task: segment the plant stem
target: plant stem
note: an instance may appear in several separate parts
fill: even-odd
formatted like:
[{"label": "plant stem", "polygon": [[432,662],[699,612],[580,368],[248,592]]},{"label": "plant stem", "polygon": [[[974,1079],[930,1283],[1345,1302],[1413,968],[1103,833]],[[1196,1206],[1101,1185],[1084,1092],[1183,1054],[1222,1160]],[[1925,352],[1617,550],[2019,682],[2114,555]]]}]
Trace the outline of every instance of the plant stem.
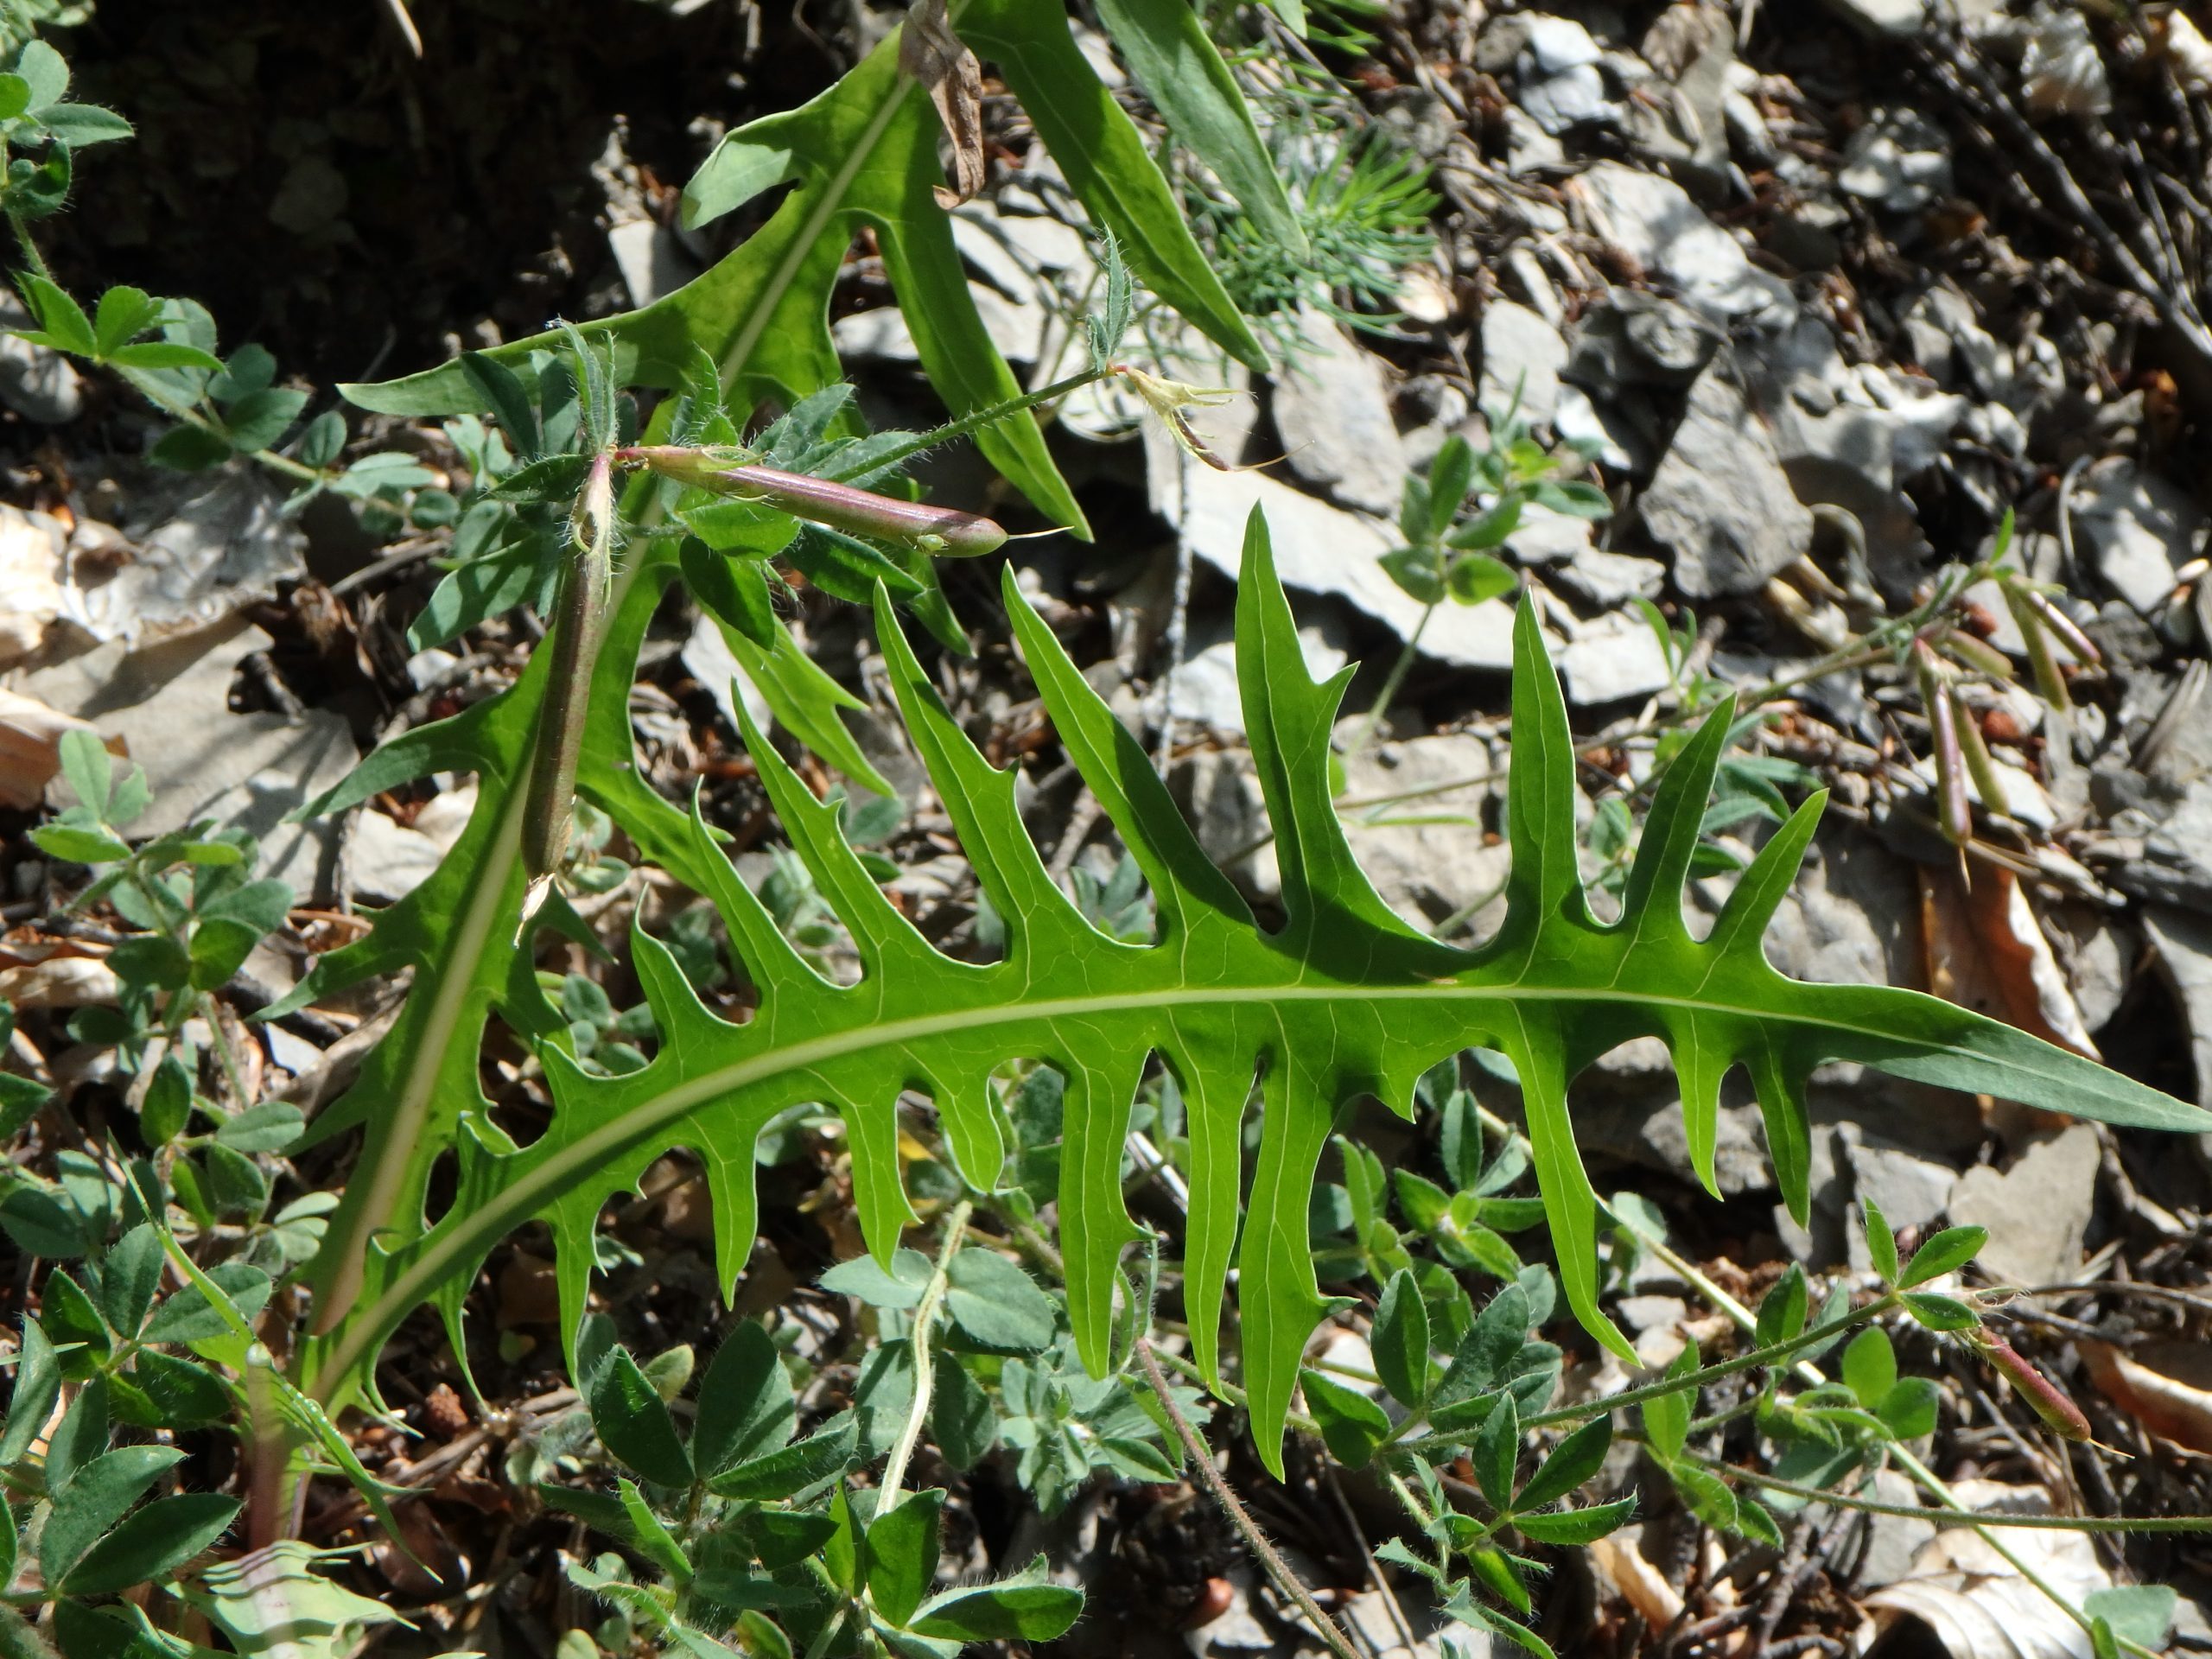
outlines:
[{"label": "plant stem", "polygon": [[1210,1447],[1176,1403],[1148,1338],[1140,1338],[1135,1351],[1151,1389],[1174,1426],[1201,1478],[1275,1586],[1300,1610],[1337,1659],[1360,1659],[1342,1631],[1286,1565],[1215,1466]]},{"label": "plant stem", "polygon": [[1368,746],[1409,673],[1417,655],[1419,642],[1440,601],[1429,601],[1402,648],[1381,690],[1344,753],[1347,760],[1359,753]]},{"label": "plant stem", "polygon": [[[1240,1387],[1225,1380],[1219,1380],[1210,1384],[1194,1363],[1179,1355],[1154,1350],[1157,1359],[1191,1381],[1211,1389],[1234,1407],[1249,1409],[1249,1396]],[[1292,1411],[1286,1414],[1286,1423],[1293,1429],[1311,1438],[1319,1439],[1321,1433],[1319,1423],[1309,1416]]]},{"label": "plant stem", "polygon": [[826,1620],[806,1650],[805,1659],[821,1659],[843,1624],[849,1609],[849,1604],[839,1606],[832,1617]]},{"label": "plant stem", "polygon": [[[2093,1621],[2063,1592],[2032,1568],[1993,1534],[2004,1522],[1967,1509],[1936,1473],[1902,1443],[1892,1440],[1886,1449],[1900,1468],[1942,1506],[1940,1511],[1915,1510],[1915,1516],[1942,1524],[1962,1524],[1969,1528],[2029,1583],[2079,1627],[2088,1631]],[[1694,1287],[1741,1329],[1756,1329],[1756,1315],[1662,1241],[1638,1231],[1639,1241],[1662,1262]],[[1794,1369],[1801,1379],[1815,1387],[1827,1381],[1824,1374],[1810,1362],[1798,1361]],[[2123,1637],[2120,1648],[2140,1659],[2157,1659],[2151,1650]],[[1960,1517],[1955,1522],[1938,1520],[1945,1514]],[[1822,1492],[1822,1501],[1828,1501],[1834,1495]]]},{"label": "plant stem", "polygon": [[1524,1428],[1586,1421],[1606,1412],[1688,1390],[1742,1371],[1770,1364],[1810,1346],[1827,1342],[1852,1327],[1866,1323],[1899,1305],[1899,1294],[1893,1293],[1806,1330],[1793,1338],[1746,1351],[1677,1379],[1662,1381],[1596,1400],[1536,1414],[1523,1420]]},{"label": "plant stem", "polygon": [[926,1421],[932,1392],[933,1377],[929,1342],[931,1329],[947,1288],[950,1260],[960,1246],[973,1205],[963,1198],[946,1217],[944,1242],[920,1301],[914,1312],[911,1338],[914,1372],[914,1389],[907,1416],[890,1453],[879,1489],[878,1514],[889,1508],[896,1500],[908,1464]]},{"label": "plant stem", "polygon": [[51,280],[50,270],[29,233],[26,222],[19,213],[8,213],[8,219],[25,262],[32,272],[40,276]]},{"label": "plant stem", "polygon": [[1039,389],[1007,399],[913,437],[909,442],[871,460],[870,471],[896,465],[922,452],[969,435],[1007,417],[1037,407],[1103,378],[1108,372],[1090,367]]},{"label": "plant stem", "polygon": [[2212,1532],[2212,1516],[2123,1517],[2017,1515],[1977,1512],[1967,1514],[1849,1497],[1833,1490],[1801,1484],[1686,1451],[1681,1456],[1712,1471],[1788,1495],[1865,1513],[1923,1520],[1939,1526],[1963,1525],[2094,1534],[2193,1534]]}]

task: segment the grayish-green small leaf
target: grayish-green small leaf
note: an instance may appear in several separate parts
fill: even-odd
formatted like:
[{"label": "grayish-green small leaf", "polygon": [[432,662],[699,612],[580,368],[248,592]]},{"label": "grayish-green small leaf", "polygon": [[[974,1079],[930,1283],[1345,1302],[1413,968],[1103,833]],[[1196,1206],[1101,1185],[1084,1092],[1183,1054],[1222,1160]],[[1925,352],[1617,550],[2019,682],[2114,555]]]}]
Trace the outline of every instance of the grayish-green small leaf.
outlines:
[{"label": "grayish-green small leaf", "polygon": [[[1647,1440],[1656,1452],[1669,1460],[1679,1456],[1685,1444],[1696,1400],[1697,1389],[1686,1386],[1676,1392],[1645,1401],[1642,1410]],[[1694,1373],[1700,1363],[1695,1345],[1687,1345],[1665,1372],[1665,1381],[1681,1381]]]},{"label": "grayish-green small leaf", "polygon": [[188,1493],[158,1499],[127,1518],[84,1555],[57,1587],[72,1597],[108,1594],[161,1580],[210,1546],[226,1531],[241,1504],[238,1499],[211,1493]]},{"label": "grayish-green small leaf", "polygon": [[1754,1335],[1756,1345],[1764,1347],[1788,1340],[1804,1330],[1809,1294],[1802,1266],[1793,1262],[1764,1297],[1758,1310]]},{"label": "grayish-green small leaf", "polygon": [[940,1353],[935,1357],[935,1379],[930,1408],[930,1434],[951,1468],[963,1472],[973,1468],[998,1443],[998,1425],[988,1394],[951,1355]]},{"label": "grayish-green small leaf", "polygon": [[894,1507],[875,1516],[867,1529],[868,1587],[877,1613],[894,1627],[904,1627],[913,1618],[934,1578],[940,1551],[940,1520],[946,1493],[939,1488],[905,1494]]},{"label": "grayish-green small leaf", "polygon": [[823,1274],[819,1281],[823,1288],[836,1294],[854,1296],[872,1306],[902,1310],[918,1306],[932,1270],[929,1259],[915,1250],[902,1249],[894,1253],[888,1270],[878,1264],[872,1256],[862,1255],[836,1265]]},{"label": "grayish-green small leaf", "polygon": [[690,1484],[693,1470],[666,1403],[626,1349],[613,1347],[590,1378],[588,1402],[594,1428],[608,1451],[647,1478],[674,1488]]},{"label": "grayish-green small leaf", "polygon": [[[143,1335],[149,1342],[179,1344],[204,1340],[229,1334],[235,1328],[222,1309],[212,1306],[198,1285],[190,1285],[173,1294],[156,1308]],[[207,1276],[228,1301],[230,1313],[238,1321],[250,1323],[269,1300],[273,1286],[268,1274],[244,1262],[222,1262],[207,1270]]]},{"label": "grayish-green small leaf", "polygon": [[719,1496],[745,1499],[774,1500],[790,1498],[842,1471],[854,1456],[858,1442],[858,1420],[850,1413],[842,1413],[823,1425],[817,1433],[780,1450],[736,1466],[708,1482],[711,1490]]},{"label": "grayish-green small leaf", "polygon": [[1435,1389],[1434,1399],[1438,1404],[1452,1403],[1488,1393],[1504,1380],[1528,1338],[1530,1322],[1529,1299],[1518,1282],[1507,1284],[1478,1313]]},{"label": "grayish-green small leaf", "polygon": [[1470,1446],[1470,1456],[1484,1499],[1500,1514],[1510,1514],[1514,1502],[1514,1476],[1520,1448],[1519,1414],[1512,1395],[1503,1396],[1477,1433]]},{"label": "grayish-green small leaf", "polygon": [[0,1467],[13,1465],[27,1455],[34,1440],[43,1433],[59,1396],[62,1379],[58,1357],[37,1317],[27,1314],[22,1319],[16,1368],[4,1427],[0,1429]]},{"label": "grayish-green small leaf", "polygon": [[1582,1546],[1596,1541],[1624,1525],[1635,1510],[1634,1499],[1623,1499],[1582,1509],[1540,1514],[1516,1514],[1514,1526],[1531,1540],[1562,1546]]},{"label": "grayish-green small leaf", "polygon": [[151,1224],[142,1224],[128,1231],[110,1249],[101,1264],[100,1296],[102,1315],[111,1328],[125,1338],[136,1336],[150,1307],[160,1281],[164,1258],[162,1239]]},{"label": "grayish-green small leaf", "polygon": [[1348,1467],[1363,1467],[1390,1430],[1389,1419],[1380,1405],[1366,1395],[1316,1370],[1306,1370],[1300,1376],[1309,1409],[1319,1427],[1331,1452]]},{"label": "grayish-green small leaf", "polygon": [[92,1546],[117,1524],[153,1484],[183,1459],[184,1453],[175,1447],[132,1446],[105,1452],[79,1468],[56,1494],[40,1541],[40,1571],[48,1584],[59,1584]]},{"label": "grayish-green small leaf", "polygon": [[1902,1288],[1917,1286],[1963,1267],[1977,1255],[1989,1237],[1986,1229],[1978,1226],[1956,1226],[1940,1230],[1920,1246],[1895,1282]]},{"label": "grayish-green small leaf", "polygon": [[1898,1373],[1894,1349],[1888,1333],[1878,1327],[1869,1327],[1853,1338],[1845,1351],[1841,1363],[1841,1377],[1866,1409],[1877,1412],[1897,1382]]},{"label": "grayish-green small leaf", "polygon": [[1046,1569],[1040,1555],[1017,1579],[980,1587],[955,1589],[933,1599],[921,1609],[912,1627],[922,1635],[967,1643],[1051,1641],[1065,1634],[1082,1611],[1084,1599],[1080,1590],[1044,1581]]},{"label": "grayish-green small leaf", "polygon": [[1916,1321],[1927,1329],[1938,1332],[1955,1332],[1979,1326],[1980,1316],[1971,1306],[1955,1298],[1934,1293],[1915,1291],[1904,1294],[1903,1303]]},{"label": "grayish-green small leaf", "polygon": [[1378,1305],[1370,1342],[1378,1376],[1395,1399],[1410,1409],[1418,1409],[1428,1394],[1429,1328],[1427,1311],[1411,1269],[1401,1269],[1393,1276]]},{"label": "grayish-green small leaf", "polygon": [[1604,1415],[1576,1429],[1548,1455],[1527,1484],[1513,1497],[1514,1510],[1539,1508],[1560,1499],[1593,1477],[1602,1465],[1611,1442],[1612,1427],[1610,1415]]},{"label": "grayish-green small leaf", "polygon": [[978,1345],[998,1351],[1033,1352],[1050,1345],[1056,1330],[1053,1302],[1018,1265],[991,1250],[969,1247],[956,1253],[949,1266],[950,1285],[944,1300],[946,1310],[961,1335]]},{"label": "grayish-green small leaf", "polygon": [[691,1443],[691,1458],[701,1478],[709,1478],[782,1448],[791,1439],[797,1421],[795,1395],[775,1345],[758,1322],[747,1319],[737,1325],[718,1349],[702,1382]]},{"label": "grayish-green small leaf", "polygon": [[1879,1207],[1871,1198],[1862,1195],[1860,1202],[1866,1226],[1866,1234],[1871,1262],[1885,1284],[1895,1285],[1900,1271],[1899,1256],[1894,1235]]}]

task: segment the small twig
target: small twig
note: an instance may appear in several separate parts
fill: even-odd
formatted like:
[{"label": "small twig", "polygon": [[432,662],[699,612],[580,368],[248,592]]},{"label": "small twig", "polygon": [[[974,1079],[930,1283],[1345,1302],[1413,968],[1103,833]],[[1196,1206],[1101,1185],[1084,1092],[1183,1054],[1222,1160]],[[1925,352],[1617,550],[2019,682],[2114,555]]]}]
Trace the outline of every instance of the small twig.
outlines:
[{"label": "small twig", "polygon": [[2071,462],[2063,474],[2056,499],[2056,515],[2059,539],[2066,569],[2069,574],[2079,572],[2072,524],[2071,501],[2075,484],[2090,461],[2089,454],[2084,453]]},{"label": "small twig", "polygon": [[1404,642],[1381,690],[1360,722],[1344,752],[1347,760],[1362,753],[1371,742],[1382,720],[1386,717],[1417,658],[1419,644],[1427,626],[1438,608],[1438,601],[1430,601]]},{"label": "small twig", "polygon": [[419,31],[413,20],[405,0],[384,0],[385,8],[411,54],[419,60],[424,57],[424,46]]},{"label": "small twig", "polygon": [[1216,1467],[1210,1447],[1176,1403],[1148,1338],[1140,1338],[1135,1350],[1150,1388],[1172,1421],[1201,1478],[1275,1586],[1296,1605],[1337,1659],[1360,1659],[1344,1635],[1287,1566]]},{"label": "small twig", "polygon": [[1322,1478],[1363,1560],[1370,1581],[1382,1598],[1385,1611],[1401,1643],[1409,1654],[1418,1652],[1418,1644],[1405,1614],[1372,1550],[1338,1478],[1334,1463],[1325,1459],[1322,1465]]}]

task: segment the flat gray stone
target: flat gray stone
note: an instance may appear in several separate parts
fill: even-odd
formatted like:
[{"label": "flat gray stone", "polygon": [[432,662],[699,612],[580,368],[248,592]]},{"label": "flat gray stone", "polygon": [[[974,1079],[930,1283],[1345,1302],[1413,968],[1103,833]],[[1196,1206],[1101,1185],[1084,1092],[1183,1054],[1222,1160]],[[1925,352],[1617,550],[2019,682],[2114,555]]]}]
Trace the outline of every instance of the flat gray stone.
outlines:
[{"label": "flat gray stone", "polygon": [[1953,180],[1948,138],[1942,129],[1918,111],[1902,105],[1878,106],[1848,141],[1837,180],[1839,188],[1891,213],[1916,213],[1951,191]]},{"label": "flat gray stone", "polygon": [[[0,403],[37,425],[58,425],[75,418],[83,408],[82,381],[66,357],[50,348],[8,334],[0,336]],[[10,292],[0,297],[0,328],[33,328],[36,323],[22,303]]]},{"label": "flat gray stone", "polygon": [[[1145,429],[1148,483],[1153,501],[1172,513],[1180,479],[1185,495],[1182,529],[1195,555],[1234,581],[1240,574],[1247,524],[1255,507],[1265,512],[1279,574],[1288,588],[1332,595],[1389,627],[1402,639],[1410,637],[1425,608],[1392,582],[1377,561],[1397,543],[1392,529],[1376,518],[1347,511],[1252,470],[1223,473],[1197,463],[1179,469],[1173,441],[1150,423]],[[1473,607],[1440,606],[1421,636],[1422,654],[1453,666],[1506,671],[1511,666],[1513,612],[1502,599]]]},{"label": "flat gray stone", "polygon": [[2077,545],[2084,546],[2105,582],[2139,614],[2151,617],[2161,610],[2175,586],[2177,569],[2194,556],[2208,518],[2187,491],[2125,458],[2116,457],[2089,467],[2076,486],[2072,501],[2073,529]]},{"label": "flat gray stone", "polygon": [[1942,1219],[1959,1173],[1950,1163],[1923,1156],[1919,1151],[1866,1138],[1861,1126],[1844,1125],[1840,1128],[1857,1196],[1862,1204],[1871,1198],[1893,1229],[1927,1228]]},{"label": "flat gray stone", "polygon": [[1652,539],[1672,552],[1675,585],[1694,600],[1752,593],[1810,547],[1813,517],[1794,493],[1763,423],[1755,418],[1742,390],[1716,364],[1704,371],[1692,389],[1687,411],[1639,504],[1644,526]]},{"label": "flat gray stone", "polygon": [[1512,404],[1518,391],[1520,414],[1534,425],[1550,423],[1560,392],[1560,372],[1567,361],[1567,345],[1557,329],[1534,308],[1510,301],[1494,301],[1484,309],[1481,324],[1482,353],[1479,402],[1484,409],[1502,411]]},{"label": "flat gray stone", "polygon": [[2212,1109],[2212,919],[2152,906],[2143,913],[2144,931],[2156,954],[2158,969],[2172,989],[2183,1009],[2196,1071],[2199,1103]]},{"label": "flat gray stone", "polygon": [[2088,1124],[2074,1124],[2031,1146],[2002,1173],[1986,1166],[1967,1170],[1954,1188],[1948,1208],[1955,1224],[1985,1226],[1990,1236],[1978,1259],[1980,1268],[1993,1281],[2027,1288],[2072,1281],[2082,1268],[2083,1236],[2091,1216],[2101,1153],[2096,1128]]},{"label": "flat gray stone", "polygon": [[[1218,733],[1242,735],[1246,732],[1233,639],[1224,639],[1190,655],[1176,667],[1169,682],[1168,710],[1175,720],[1194,723]],[[1345,653],[1325,642],[1313,628],[1300,629],[1300,644],[1308,673],[1316,680],[1325,679],[1346,661]]]},{"label": "flat gray stone", "polygon": [[1795,302],[1786,283],[1753,266],[1745,248],[1732,234],[1710,220],[1681,187],[1657,175],[1610,160],[1597,162],[1575,179],[1570,188],[1596,233],[1647,270],[1675,287],[1685,302],[1718,319],[1778,319],[1795,315]]},{"label": "flat gray stone", "polygon": [[1307,315],[1305,333],[1312,348],[1295,363],[1277,372],[1271,405],[1292,472],[1346,506],[1386,516],[1396,513],[1408,467],[1391,410],[1388,367],[1325,316]]},{"label": "flat gray stone", "polygon": [[1631,598],[1656,598],[1664,588],[1666,567],[1658,561],[1589,547],[1573,556],[1569,561],[1548,573],[1546,582],[1569,592],[1595,608],[1609,609],[1626,604]]},{"label": "flat gray stone", "polygon": [[1569,701],[1579,706],[1594,706],[1649,696],[1672,683],[1672,671],[1656,636],[1639,614],[1614,611],[1581,627],[1560,655],[1559,666]]},{"label": "flat gray stone", "polygon": [[1828,10],[1866,34],[1877,38],[1893,41],[1908,40],[1918,35],[1928,25],[1930,11],[1929,0],[1827,0]]},{"label": "flat gray stone", "polygon": [[327,710],[310,710],[296,723],[277,714],[231,714],[226,703],[238,660],[272,644],[262,631],[233,618],[190,634],[173,635],[133,652],[119,639],[28,676],[21,689],[50,706],[92,722],[104,739],[122,738],[132,761],[144,768],[153,798],[149,809],[127,828],[134,837],[166,834],[202,819],[248,830],[261,842],[257,874],[284,880],[303,903],[334,892],[336,825],[331,819],[296,826],[284,822],[289,813],[345,778],[358,759],[346,721]]},{"label": "flat gray stone", "polygon": [[1603,396],[1627,385],[1679,388],[1689,385],[1713,356],[1725,335],[1708,318],[1683,303],[1632,289],[1613,288],[1582,314],[1573,329],[1566,375]]}]

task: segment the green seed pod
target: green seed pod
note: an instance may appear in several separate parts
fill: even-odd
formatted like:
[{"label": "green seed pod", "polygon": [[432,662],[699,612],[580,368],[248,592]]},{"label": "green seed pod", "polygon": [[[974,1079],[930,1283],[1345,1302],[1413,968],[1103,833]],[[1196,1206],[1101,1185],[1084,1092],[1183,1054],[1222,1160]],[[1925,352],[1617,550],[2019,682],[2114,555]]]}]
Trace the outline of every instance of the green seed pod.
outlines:
[{"label": "green seed pod", "polygon": [[1969,669],[1999,679],[2009,680],[2013,677],[2010,661],[2002,652],[1975,636],[1954,629],[1942,639],[1942,648]]},{"label": "green seed pod", "polygon": [[2090,667],[2101,664],[2101,653],[2075,622],[2045,594],[2031,587],[2022,590],[2027,604],[2082,664]]},{"label": "green seed pod", "polygon": [[1945,688],[1952,708],[1953,721],[1968,775],[1986,810],[2010,817],[2009,802],[2003,779],[1986,744],[1979,722],[1967,706],[1956,685]]},{"label": "green seed pod", "polygon": [[2008,582],[2001,588],[2005,602],[2022,633],[2038,694],[2056,709],[2064,713],[2072,709],[2070,693],[2040,615],[2029,606],[2022,591]]},{"label": "green seed pod", "polygon": [[2002,1338],[1984,1332],[1974,1338],[1974,1345],[2009,1382],[2044,1423],[2069,1442],[2085,1443],[2094,1439],[2092,1427],[2074,1400]]},{"label": "green seed pod", "polygon": [[995,520],[953,509],[901,500],[834,481],[759,466],[727,464],[697,451],[652,445],[618,452],[618,459],[633,461],[696,487],[753,499],[830,528],[881,541],[962,557],[993,552],[1008,538]]}]

